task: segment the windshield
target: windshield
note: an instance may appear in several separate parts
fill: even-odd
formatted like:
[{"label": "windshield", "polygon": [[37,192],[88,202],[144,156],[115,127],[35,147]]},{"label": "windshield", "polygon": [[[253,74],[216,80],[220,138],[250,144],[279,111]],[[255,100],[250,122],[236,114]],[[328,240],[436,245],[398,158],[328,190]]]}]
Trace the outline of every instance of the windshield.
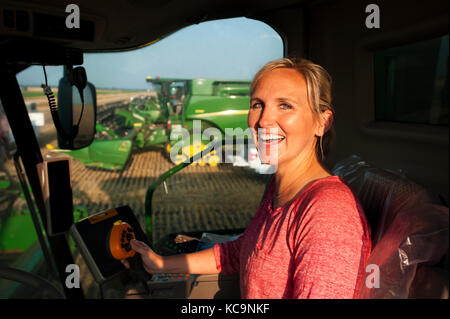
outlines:
[{"label": "windshield", "polygon": [[[249,145],[232,150],[234,158],[227,161],[214,151],[174,176],[155,189],[153,207],[146,207],[147,190],[161,174],[173,168],[178,163],[174,158],[179,155],[186,159],[205,147],[209,140],[180,149],[178,153],[171,152],[175,146],[171,136],[177,128],[193,129],[194,121],[199,120],[201,129],[215,127],[221,133],[224,127],[247,129],[246,118],[249,105],[248,86],[255,72],[266,62],[283,56],[283,44],[281,38],[273,29],[258,21],[241,18],[204,23],[184,29],[151,46],[125,53],[86,54],[84,58],[88,81],[95,85],[97,90],[97,131],[95,141],[88,148],[72,151],[59,149],[47,101],[39,85],[44,82],[43,66],[33,66],[18,74],[17,78],[22,90],[43,156],[56,152],[68,154],[71,159],[71,177],[75,220],[115,207],[129,204],[143,228],[155,242],[172,233],[213,231],[232,232],[245,228],[258,207],[268,176],[261,173],[260,167],[248,160]],[[40,252],[30,214],[24,201],[17,203],[21,195],[12,159],[14,153],[13,138],[6,130],[2,136],[1,185],[2,205],[0,209],[0,221],[3,227],[6,223],[18,223],[18,227],[29,225],[30,232],[20,242],[8,239],[11,232],[2,227],[0,234],[0,253],[5,265],[27,261],[19,259],[35,244]],[[56,97],[58,82],[63,74],[62,66],[45,66],[49,84]],[[99,290],[93,289],[86,296],[96,297]],[[29,272],[39,273],[37,266]],[[79,255],[75,261],[83,265]],[[236,32],[245,27],[246,32]],[[12,216],[22,219],[13,221]]]}]

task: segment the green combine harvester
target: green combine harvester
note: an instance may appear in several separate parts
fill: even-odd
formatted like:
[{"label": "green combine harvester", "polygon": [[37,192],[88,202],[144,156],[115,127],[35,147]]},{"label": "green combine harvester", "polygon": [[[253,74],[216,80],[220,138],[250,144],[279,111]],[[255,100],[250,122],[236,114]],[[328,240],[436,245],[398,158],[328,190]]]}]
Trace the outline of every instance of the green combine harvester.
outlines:
[{"label": "green combine harvester", "polygon": [[28,208],[22,209],[22,207],[18,209],[17,201],[24,201],[23,193],[19,185],[12,179],[10,175],[2,171],[0,174],[0,206],[3,213],[0,217],[0,252],[14,252],[26,250],[37,239],[35,233],[34,226],[30,217]]},{"label": "green combine harvester", "polygon": [[[29,184],[24,185],[18,181],[5,169],[0,172],[0,211],[2,212],[0,215],[0,254],[3,259],[11,257],[12,260],[17,255],[21,254],[37,243],[38,237],[33,219],[31,215],[30,208],[35,208],[34,203],[27,198],[26,194],[31,194],[31,189]],[[87,210],[81,206],[74,206],[74,219],[79,220],[88,216]]]},{"label": "green combine harvester", "polygon": [[99,120],[96,126],[97,135],[95,140],[90,146],[77,150],[57,150],[66,153],[88,167],[110,170],[122,170],[130,158],[133,151],[139,151],[152,146],[163,144],[167,141],[165,123],[167,118],[164,111],[154,98],[146,96],[133,99],[130,104],[123,106],[113,106],[105,111],[99,113]]},{"label": "green combine harvester", "polygon": [[[201,132],[208,128],[216,128],[224,138],[227,129],[247,129],[247,117],[250,100],[250,81],[208,79],[188,79],[152,78],[147,76],[147,82],[151,83],[157,92],[161,105],[166,105],[169,113],[167,121],[167,134],[169,138],[164,147],[165,154],[176,164],[186,161],[199,152],[204,150],[212,140],[203,136],[196,141],[193,136],[194,121],[201,121]],[[197,160],[195,164],[216,166],[221,159],[214,151]],[[183,142],[181,137],[183,130],[189,132],[190,138]],[[181,141],[183,146],[173,153],[173,146]]]},{"label": "green combine harvester", "polygon": [[[216,128],[224,135],[227,128],[245,130],[247,126],[247,118],[250,96],[249,97],[250,81],[204,79],[146,78],[147,82],[152,84],[157,96],[144,96],[134,98],[128,105],[114,106],[105,110],[103,115],[100,111],[98,123],[96,127],[97,137],[91,145],[83,149],[67,151],[61,150],[88,167],[100,168],[110,170],[122,170],[134,152],[145,150],[154,147],[163,148],[166,156],[176,164],[186,161],[197,153],[204,150],[211,140],[203,138],[197,141],[193,141],[192,134],[195,120],[201,121],[201,131],[211,127]],[[195,164],[216,166],[222,159],[213,151],[200,159]],[[192,138],[188,140],[182,140],[183,145],[175,154],[170,154],[174,145],[180,142],[183,129],[187,130]]]}]

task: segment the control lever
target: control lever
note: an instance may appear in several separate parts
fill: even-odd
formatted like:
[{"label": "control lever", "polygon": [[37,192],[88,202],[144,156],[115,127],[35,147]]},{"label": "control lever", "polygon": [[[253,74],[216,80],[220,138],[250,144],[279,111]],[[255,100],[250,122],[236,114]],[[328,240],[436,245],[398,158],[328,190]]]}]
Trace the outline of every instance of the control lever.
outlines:
[{"label": "control lever", "polygon": [[149,292],[147,282],[151,279],[151,275],[146,272],[142,264],[142,260],[139,254],[137,254],[131,247],[130,241],[136,238],[132,227],[127,223],[120,220],[114,223],[109,235],[109,250],[113,258],[117,260],[126,259],[130,265],[129,272],[132,282],[138,283],[142,283],[147,293]]}]

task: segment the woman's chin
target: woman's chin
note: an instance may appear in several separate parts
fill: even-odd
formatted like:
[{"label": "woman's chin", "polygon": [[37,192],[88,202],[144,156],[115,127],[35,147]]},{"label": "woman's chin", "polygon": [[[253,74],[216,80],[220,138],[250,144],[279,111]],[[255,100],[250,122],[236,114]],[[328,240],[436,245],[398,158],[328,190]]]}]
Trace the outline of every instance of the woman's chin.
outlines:
[{"label": "woman's chin", "polygon": [[262,164],[272,165],[273,166],[278,166],[279,161],[279,157],[277,156],[270,156],[260,155],[260,160]]},{"label": "woman's chin", "polygon": [[260,159],[263,164],[276,165],[277,165],[280,157],[280,152],[283,148],[279,145],[283,143],[277,143],[267,144],[261,143],[259,146],[258,152]]}]

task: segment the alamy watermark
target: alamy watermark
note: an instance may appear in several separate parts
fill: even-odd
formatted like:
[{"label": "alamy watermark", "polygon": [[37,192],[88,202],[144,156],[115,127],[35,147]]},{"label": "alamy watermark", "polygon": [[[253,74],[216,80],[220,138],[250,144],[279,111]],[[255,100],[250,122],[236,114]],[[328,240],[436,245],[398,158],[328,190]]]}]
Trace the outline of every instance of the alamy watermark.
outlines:
[{"label": "alamy watermark", "polygon": [[65,12],[70,14],[66,17],[65,23],[66,27],[70,29],[76,28],[79,29],[80,27],[80,10],[78,5],[74,4],[70,4],[66,6],[65,11]]},{"label": "alamy watermark", "polygon": [[374,29],[372,28],[379,29],[380,27],[380,9],[378,5],[374,4],[370,4],[366,6],[365,11],[365,12],[370,14],[366,17],[365,24],[368,29]]},{"label": "alamy watermark", "polygon": [[365,284],[367,288],[371,289],[374,288],[380,288],[380,270],[378,265],[374,264],[368,264],[365,269],[366,273],[369,273],[366,278]]},{"label": "alamy watermark", "polygon": [[[369,289],[376,288],[380,288],[380,270],[378,265],[374,264],[370,264],[365,267],[365,272],[370,274],[366,275],[365,286]],[[70,289],[76,288],[80,288],[80,267],[76,264],[68,264],[66,267],[65,272],[68,273],[65,282],[66,287]]]},{"label": "alamy watermark", "polygon": [[257,150],[261,163],[271,166],[265,173],[271,174],[276,171],[278,164],[278,149],[285,137],[279,134],[276,128],[267,129],[263,128],[256,129],[229,128],[225,128],[223,133],[220,129],[213,127],[208,127],[202,131],[202,127],[201,120],[193,120],[192,131],[180,126],[172,128],[170,136],[170,141],[175,141],[170,148],[170,160],[176,164],[203,161],[214,160],[214,163],[233,163],[244,158],[249,159],[255,159],[254,150]]},{"label": "alamy watermark", "polygon": [[69,273],[66,278],[65,283],[66,287],[70,289],[75,288],[80,288],[80,270],[78,265],[76,264],[70,264],[66,266],[65,273]]}]

